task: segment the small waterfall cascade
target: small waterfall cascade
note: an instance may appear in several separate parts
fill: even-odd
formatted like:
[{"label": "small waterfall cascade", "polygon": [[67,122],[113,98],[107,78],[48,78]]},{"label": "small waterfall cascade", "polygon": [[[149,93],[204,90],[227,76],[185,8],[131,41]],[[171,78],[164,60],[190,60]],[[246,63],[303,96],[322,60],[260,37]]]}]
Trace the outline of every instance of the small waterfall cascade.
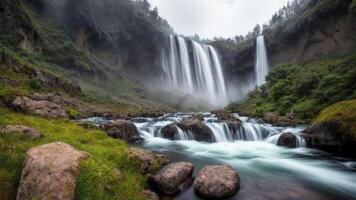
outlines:
[{"label": "small waterfall cascade", "polygon": [[[231,129],[228,123],[218,120],[214,114],[206,113],[201,113],[204,117],[204,123],[212,132],[213,143],[232,142],[239,140],[244,141],[257,141],[277,144],[279,137],[284,133],[291,133],[295,135],[297,139],[296,143],[298,147],[305,147],[305,140],[301,137],[301,133],[304,129],[304,127],[276,127],[266,124],[258,123],[255,119],[244,117],[238,115],[234,115],[242,121],[240,127],[235,130]],[[143,138],[150,138],[154,137],[163,138],[161,131],[167,125],[174,123],[178,123],[184,119],[193,117],[194,113],[186,114],[188,113],[172,113],[155,119],[141,120],[138,122],[133,121],[137,127],[140,133]],[[194,136],[191,132],[187,132],[176,126],[178,131],[174,139],[180,141],[195,140]]]},{"label": "small waterfall cascade", "polygon": [[256,40],[256,63],[255,67],[256,81],[256,85],[259,86],[263,85],[265,83],[265,79],[267,75],[269,72],[269,67],[268,63],[266,47],[264,37],[263,35],[259,36],[258,36]]},{"label": "small waterfall cascade", "polygon": [[213,46],[203,44],[177,36],[171,35],[169,39],[169,48],[162,50],[162,68],[166,85],[173,89],[181,91],[187,94],[193,95],[208,102],[214,107],[224,107],[228,102],[228,100],[224,76],[221,63],[217,52]]}]

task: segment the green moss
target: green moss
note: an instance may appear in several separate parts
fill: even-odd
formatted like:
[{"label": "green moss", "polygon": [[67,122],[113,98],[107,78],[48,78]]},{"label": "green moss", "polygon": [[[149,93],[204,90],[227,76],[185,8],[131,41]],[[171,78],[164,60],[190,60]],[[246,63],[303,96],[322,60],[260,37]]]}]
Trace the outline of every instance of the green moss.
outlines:
[{"label": "green moss", "polygon": [[336,122],[342,125],[346,133],[351,134],[349,135],[353,137],[353,139],[356,139],[356,99],[351,100],[339,102],[328,107],[323,110],[320,113],[317,117],[315,121],[320,123],[321,122]]},{"label": "green moss", "polygon": [[[36,141],[25,140],[16,134],[9,136],[0,136],[0,199],[15,199],[19,180],[26,151],[30,148],[44,144],[57,141],[68,143],[76,148],[87,152],[91,155],[89,159],[81,163],[81,170],[78,179],[76,191],[76,199],[144,199],[141,195],[145,182],[145,177],[138,172],[136,163],[128,159],[128,148],[126,144],[118,140],[107,137],[105,133],[99,130],[87,130],[69,121],[46,119],[14,113],[5,109],[0,109],[0,128],[6,124],[23,124],[35,128],[44,134],[44,138]],[[123,180],[115,174],[118,169],[124,174]]]}]

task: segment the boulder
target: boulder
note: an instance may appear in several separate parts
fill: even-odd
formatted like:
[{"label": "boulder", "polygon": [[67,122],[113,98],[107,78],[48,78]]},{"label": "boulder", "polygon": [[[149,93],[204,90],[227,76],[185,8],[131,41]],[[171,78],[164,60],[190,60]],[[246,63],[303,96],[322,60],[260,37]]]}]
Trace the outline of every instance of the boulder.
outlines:
[{"label": "boulder", "polygon": [[178,123],[177,126],[182,129],[182,130],[191,134],[195,138],[193,139],[197,141],[210,142],[214,142],[215,139],[214,138],[212,130],[203,122],[199,120],[195,119],[185,119]]},{"label": "boulder", "polygon": [[56,118],[69,118],[68,114],[67,114],[65,109],[60,105],[51,101],[47,100],[40,100],[34,99],[24,96],[19,96],[15,98],[15,99],[12,103],[12,107],[16,110],[35,114],[39,115],[43,117]]},{"label": "boulder", "polygon": [[202,169],[199,173],[195,180],[193,185],[195,192],[205,198],[210,199],[222,199],[231,196],[236,193],[240,186],[240,179],[238,174],[232,167],[224,165],[210,165],[212,166],[207,166]]},{"label": "boulder", "polygon": [[290,133],[282,133],[279,138],[277,142],[278,147],[279,146],[282,146],[290,148],[296,148],[297,146],[297,138],[294,134]]},{"label": "boulder", "polygon": [[192,180],[192,175],[194,170],[194,166],[192,163],[182,162],[176,162],[178,163],[173,163],[164,168],[164,169],[155,175],[151,177],[151,181],[154,186],[164,193],[169,195],[173,195],[180,191],[184,185]]},{"label": "boulder", "polygon": [[43,136],[40,132],[35,129],[22,125],[6,125],[4,129],[2,130],[2,134],[9,135],[7,134],[20,133],[26,138],[29,138],[33,140],[42,138]]},{"label": "boulder", "polygon": [[162,136],[167,139],[174,140],[176,140],[178,137],[178,131],[177,124],[173,123],[174,124],[170,124],[164,127],[161,131]]},{"label": "boulder", "polygon": [[79,151],[67,144],[59,142],[52,143],[32,148],[27,151],[24,163],[16,200],[48,199],[57,200],[70,200],[74,199],[76,183],[76,176],[78,176],[80,160],[88,157],[87,153]]},{"label": "boulder", "polygon": [[143,196],[147,198],[145,199],[152,200],[159,200],[159,198],[157,194],[150,190],[146,190],[143,192]]},{"label": "boulder", "polygon": [[315,123],[311,125],[311,126],[304,130],[304,135],[303,135],[306,141],[308,147],[327,149],[341,149],[347,146],[347,143],[351,141],[345,135],[342,127],[339,123],[333,122],[325,122],[321,123]]},{"label": "boulder", "polygon": [[116,138],[129,142],[135,142],[143,139],[141,138],[137,128],[134,124],[127,121],[121,120],[116,120],[111,122],[110,122],[103,125],[100,127],[103,129],[107,132],[108,136],[115,138]]},{"label": "boulder", "polygon": [[150,150],[146,150],[138,148],[132,147],[129,150],[129,157],[131,160],[138,161],[140,165],[140,169],[141,173],[145,174],[155,172],[160,167],[168,163],[169,162],[168,157],[162,154],[157,154]]}]

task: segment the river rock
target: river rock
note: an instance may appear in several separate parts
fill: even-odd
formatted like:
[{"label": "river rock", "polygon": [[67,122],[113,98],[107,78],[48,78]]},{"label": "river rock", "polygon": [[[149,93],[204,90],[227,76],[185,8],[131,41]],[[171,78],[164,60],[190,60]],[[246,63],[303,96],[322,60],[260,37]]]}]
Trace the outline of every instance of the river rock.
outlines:
[{"label": "river rock", "polygon": [[129,142],[135,142],[141,140],[143,140],[142,139],[136,126],[132,123],[127,121],[121,120],[117,120],[110,122],[103,125],[100,127],[103,129],[107,132],[108,136],[115,138],[116,138]]},{"label": "river rock", "polygon": [[174,140],[178,139],[178,129],[176,124],[174,123],[175,124],[170,124],[164,127],[161,131],[162,136],[167,139]]},{"label": "river rock", "polygon": [[318,148],[331,149],[337,149],[341,148],[346,147],[348,142],[349,142],[343,131],[342,127],[339,123],[331,122],[324,122],[322,123],[315,123],[306,129],[304,131],[304,135],[303,135],[306,141],[308,147]]},{"label": "river rock", "polygon": [[4,135],[16,133],[21,133],[24,137],[32,139],[32,140],[39,139],[44,136],[41,133],[35,129],[22,125],[6,125],[4,129],[2,130],[2,134],[6,134]]},{"label": "river rock", "polygon": [[129,150],[129,158],[135,161],[139,161],[140,165],[140,172],[144,174],[151,173],[157,170],[157,167],[161,167],[169,162],[168,157],[162,154],[157,154],[150,150],[146,150],[138,148],[132,147]]},{"label": "river rock", "polygon": [[194,170],[194,166],[192,163],[184,162],[176,162],[178,163],[173,163],[164,168],[164,169],[155,175],[151,177],[151,181],[155,187],[156,187],[161,191],[166,194],[171,195],[173,195],[180,191],[184,185],[192,179],[192,175]]},{"label": "river rock", "polygon": [[12,107],[16,110],[35,114],[39,115],[43,117],[56,118],[69,118],[68,114],[67,114],[65,109],[60,105],[51,101],[47,100],[40,100],[34,99],[24,96],[19,96],[15,98],[15,99],[12,103]]},{"label": "river rock", "polygon": [[195,180],[193,185],[195,192],[205,198],[212,199],[221,199],[226,198],[233,195],[239,189],[240,185],[240,179],[238,174],[232,167],[225,165],[210,165],[212,166],[207,166],[202,169],[199,173]]},{"label": "river rock", "polygon": [[67,144],[60,142],[56,142],[32,148],[27,151],[24,163],[19,187],[16,200],[46,199],[59,200],[72,200],[74,199],[76,183],[76,177],[79,171],[80,160],[87,158],[88,154],[77,150]]},{"label": "river rock", "polygon": [[290,148],[296,148],[297,146],[297,138],[294,134],[290,133],[282,133],[279,138],[277,142],[278,147],[279,146],[282,146]]},{"label": "river rock", "polygon": [[146,190],[143,192],[143,196],[147,197],[146,198],[146,199],[151,200],[159,200],[159,198],[157,194],[150,190]]},{"label": "river rock", "polygon": [[213,142],[214,140],[214,138],[212,130],[203,122],[197,119],[185,119],[176,125],[184,131],[189,133],[193,135],[194,139],[197,141],[209,142]]}]

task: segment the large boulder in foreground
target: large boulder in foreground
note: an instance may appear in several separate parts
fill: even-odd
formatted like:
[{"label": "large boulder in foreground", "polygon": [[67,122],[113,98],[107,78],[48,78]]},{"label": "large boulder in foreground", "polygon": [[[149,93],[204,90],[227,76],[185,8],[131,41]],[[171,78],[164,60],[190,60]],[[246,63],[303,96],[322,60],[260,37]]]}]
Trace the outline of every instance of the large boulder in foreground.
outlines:
[{"label": "large boulder in foreground", "polygon": [[212,130],[207,126],[204,122],[197,119],[185,119],[178,123],[177,126],[186,132],[192,134],[193,138],[197,141],[208,142],[214,142],[215,139],[214,138]]},{"label": "large boulder in foreground", "polygon": [[48,100],[36,99],[35,97],[34,99],[24,96],[19,96],[15,98],[15,99],[12,103],[12,107],[16,110],[24,112],[36,114],[43,117],[54,118],[69,118],[69,116],[66,111],[61,105]]},{"label": "large boulder in foreground", "polygon": [[240,179],[238,174],[232,167],[225,165],[210,165],[212,166],[207,166],[202,169],[199,173],[195,180],[193,185],[195,192],[205,198],[210,199],[221,199],[229,197],[236,193],[240,186]]},{"label": "large boulder in foreground", "polygon": [[192,175],[194,170],[194,166],[192,163],[182,162],[176,162],[178,163],[173,163],[169,165],[157,174],[151,177],[151,181],[154,186],[164,193],[169,195],[173,195],[180,191],[185,184],[192,180]]},{"label": "large boulder in foreground", "polygon": [[22,125],[6,125],[2,131],[1,132],[2,134],[7,135],[17,133],[19,133],[26,138],[32,139],[33,140],[42,138],[43,136],[40,132],[35,129]]},{"label": "large boulder in foreground", "polygon": [[27,151],[24,163],[24,167],[22,171],[20,183],[16,199],[19,200],[45,199],[58,200],[72,200],[74,199],[76,183],[76,177],[79,171],[80,160],[86,158],[89,154],[77,150],[67,144],[60,142],[56,142],[48,144],[32,148]]},{"label": "large boulder in foreground", "polygon": [[290,148],[296,148],[297,146],[297,138],[294,134],[290,133],[282,133],[279,138],[277,142],[278,147],[279,146],[282,146]]},{"label": "large boulder in foreground", "polygon": [[140,166],[140,169],[141,173],[145,174],[154,172],[158,170],[158,168],[168,163],[169,162],[168,157],[162,154],[157,154],[150,150],[146,150],[138,148],[132,147],[129,150],[129,157],[131,160],[138,161]]},{"label": "large boulder in foreground", "polygon": [[121,120],[117,120],[110,122],[101,126],[101,128],[105,130],[110,137],[116,138],[129,142],[135,142],[141,140],[143,140],[142,139],[136,126],[132,123],[127,121]]}]

